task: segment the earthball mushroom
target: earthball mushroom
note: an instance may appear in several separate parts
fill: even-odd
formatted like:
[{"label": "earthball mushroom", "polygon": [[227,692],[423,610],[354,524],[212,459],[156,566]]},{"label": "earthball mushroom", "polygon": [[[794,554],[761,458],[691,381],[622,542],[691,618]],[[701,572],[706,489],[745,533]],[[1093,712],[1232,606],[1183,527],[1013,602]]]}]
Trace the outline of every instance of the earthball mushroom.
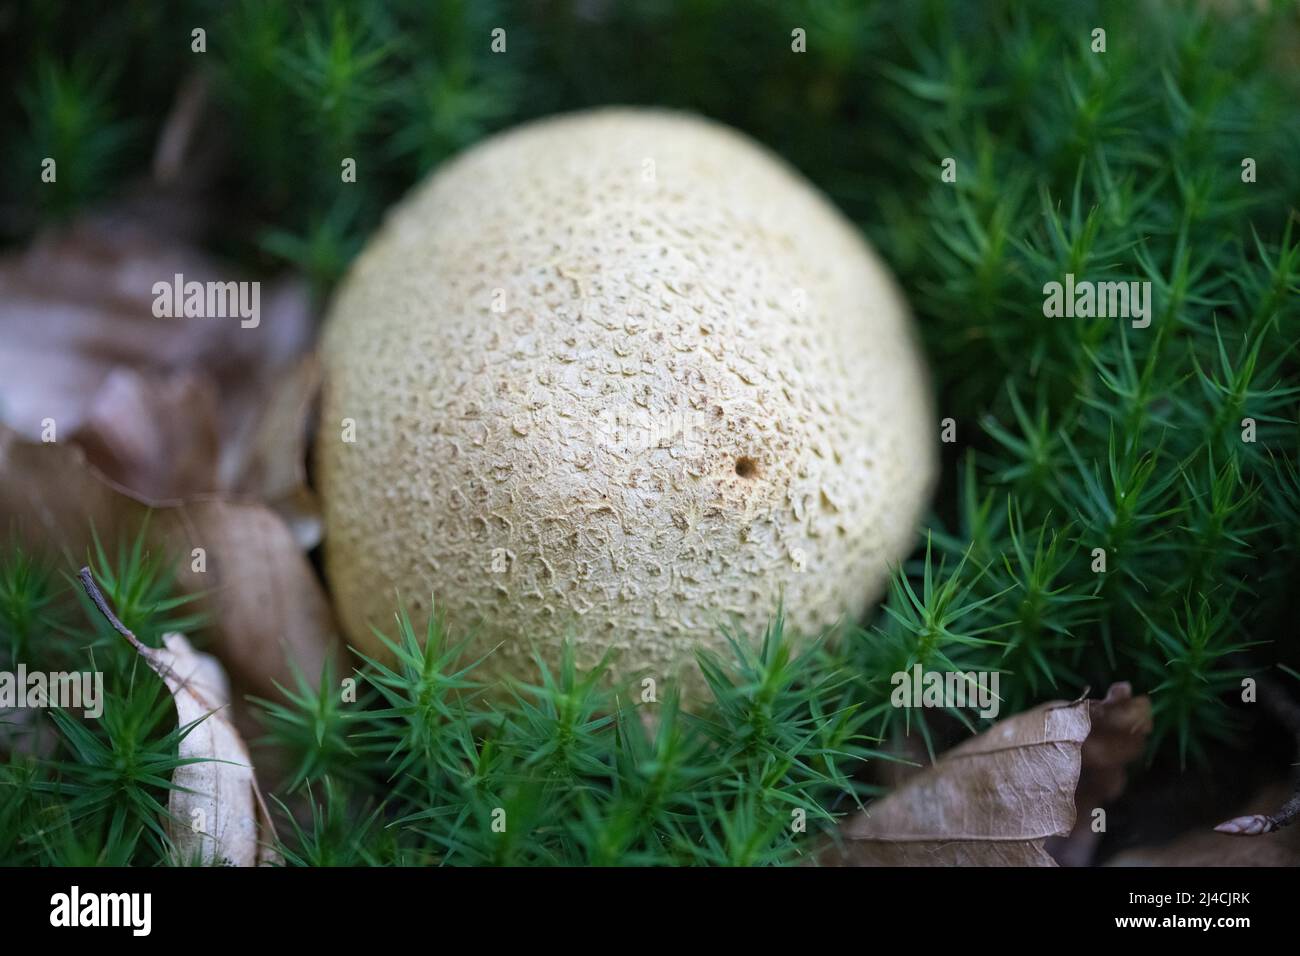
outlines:
[{"label": "earthball mushroom", "polygon": [[325,567],[343,626],[355,648],[384,656],[375,628],[391,634],[399,599],[417,618],[437,607],[482,663],[478,679],[535,678],[534,654],[554,669],[567,639],[583,667],[614,651],[612,675],[680,682],[688,701],[701,685],[695,650],[727,651],[724,629],[755,635],[783,604],[787,633],[810,638],[862,613],[882,594],[891,568],[910,551],[936,472],[935,424],[924,363],[904,300],[886,269],[853,225],[792,168],[742,134],[708,120],[666,111],[617,108],[547,118],[492,137],[441,167],[393,209],[340,288],[328,318],[322,348],[324,390],[316,457],[326,523]]}]

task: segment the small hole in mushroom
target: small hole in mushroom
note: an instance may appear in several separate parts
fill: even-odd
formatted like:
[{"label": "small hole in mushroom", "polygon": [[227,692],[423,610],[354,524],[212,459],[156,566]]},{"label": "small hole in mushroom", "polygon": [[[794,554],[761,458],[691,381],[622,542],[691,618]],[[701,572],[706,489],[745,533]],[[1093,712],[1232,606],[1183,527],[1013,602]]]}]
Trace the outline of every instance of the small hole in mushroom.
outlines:
[{"label": "small hole in mushroom", "polygon": [[756,477],[758,470],[758,465],[754,458],[746,456],[742,456],[737,458],[735,465],[735,473],[742,478],[751,478]]}]

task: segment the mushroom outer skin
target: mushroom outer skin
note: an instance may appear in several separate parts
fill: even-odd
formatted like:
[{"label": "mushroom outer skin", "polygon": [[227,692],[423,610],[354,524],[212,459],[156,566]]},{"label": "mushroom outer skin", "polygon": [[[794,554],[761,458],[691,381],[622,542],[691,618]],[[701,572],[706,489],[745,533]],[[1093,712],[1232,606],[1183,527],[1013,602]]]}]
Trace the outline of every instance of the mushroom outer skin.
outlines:
[{"label": "mushroom outer skin", "polygon": [[756,636],[783,602],[787,634],[815,637],[843,620],[858,619],[883,592],[891,567],[908,554],[938,466],[928,377],[905,303],[886,269],[850,222],[790,167],[737,131],[687,114],[613,107],[550,118],[492,137],[439,169],[396,206],[351,270],[330,310],[322,347],[324,386],[317,463],[325,513],[327,573],[349,642],[366,653],[387,656],[373,628],[391,634],[399,599],[420,625],[435,600],[455,639],[468,639],[479,680],[536,679],[535,654],[555,670],[567,638],[583,668],[615,651],[612,675],[655,679],[658,696],[676,682],[690,704],[704,686],[692,652],[729,654],[723,629]]}]

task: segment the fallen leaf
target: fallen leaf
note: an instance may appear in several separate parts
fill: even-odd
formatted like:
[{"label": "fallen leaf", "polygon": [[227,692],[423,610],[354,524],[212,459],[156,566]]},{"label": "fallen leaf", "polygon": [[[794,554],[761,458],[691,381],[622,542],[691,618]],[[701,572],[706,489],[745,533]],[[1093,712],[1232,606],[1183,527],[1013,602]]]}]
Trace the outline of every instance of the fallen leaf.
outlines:
[{"label": "fallen leaf", "polygon": [[147,522],[147,542],[152,552],[174,560],[178,588],[199,597],[199,605],[210,618],[213,650],[234,676],[240,690],[272,698],[280,695],[274,684],[292,686],[295,666],[311,680],[320,675],[326,656],[337,652],[336,628],[325,592],[285,521],[265,504],[204,496],[184,501],[148,500],[113,482],[88,463],[83,449],[67,443],[31,443],[0,425],[0,528],[11,530],[33,551],[55,552],[80,565],[90,550],[92,527],[105,540],[131,540]]},{"label": "fallen leaf", "polygon": [[200,720],[178,746],[181,757],[204,757],[204,761],[181,766],[174,772],[168,806],[171,819],[169,829],[179,863],[199,861],[202,865],[248,866],[280,862],[275,851],[275,835],[271,818],[261,795],[247,748],[224,711],[230,702],[228,682],[216,658],[195,652],[183,635],[172,633],[163,636],[165,651],[137,646],[152,668],[162,676],[174,698],[181,725]]},{"label": "fallen leaf", "polygon": [[218,400],[212,383],[206,377],[184,372],[165,377],[146,376],[126,367],[113,367],[93,400],[83,423],[70,437],[107,477],[143,496],[158,498],[213,492],[218,488]]},{"label": "fallen leaf", "polygon": [[[14,531],[33,548],[85,559],[93,527],[108,544],[136,535],[150,512],[148,545],[175,561],[180,587],[201,597],[214,630],[214,646],[240,691],[276,697],[275,683],[290,683],[295,665],[310,679],[319,674],[325,655],[334,651],[334,621],[323,590],[303,552],[320,543],[321,508],[306,479],[307,440],[320,376],[313,357],[317,321],[307,282],[297,277],[262,281],[206,253],[199,243],[217,213],[201,187],[221,169],[203,124],[210,115],[207,82],[200,71],[181,84],[156,147],[153,182],[126,187],[123,198],[37,235],[29,245],[0,259],[0,422],[8,427],[0,432],[0,533]],[[248,316],[162,317],[155,314],[156,283],[249,282],[259,292],[257,322]]]},{"label": "fallen leaf", "polygon": [[[0,420],[32,440],[42,440],[52,422],[58,439],[75,438],[99,470],[136,494],[156,498],[180,498],[199,492],[257,494],[261,481],[274,480],[276,498],[292,501],[295,513],[308,511],[314,502],[304,484],[304,441],[313,377],[301,368],[314,343],[315,324],[307,284],[299,279],[257,282],[261,294],[258,324],[246,327],[239,317],[161,318],[154,315],[155,282],[255,281],[134,214],[104,211],[42,235],[23,251],[0,260],[0,358]],[[257,437],[272,427],[279,429],[279,443]],[[295,475],[298,488],[284,486]]]},{"label": "fallen leaf", "polygon": [[250,422],[245,434],[227,442],[220,466],[223,477],[221,484],[237,495],[263,501],[272,506],[289,524],[301,548],[308,550],[320,543],[323,527],[319,502],[308,484],[306,470],[308,437],[311,432],[320,385],[320,367],[315,355],[310,353],[267,390],[264,405]]},{"label": "fallen leaf", "polygon": [[193,726],[178,744],[178,757],[198,759],[175,769],[172,778],[173,789],[169,790],[167,831],[173,845],[174,863],[181,865],[253,866],[279,863],[274,826],[259,789],[247,747],[229,719],[230,689],[225,673],[216,658],[195,651],[183,634],[170,633],[163,636],[164,648],[148,648],[117,620],[85,568],[79,574],[88,594],[113,625],[165,683],[175,702],[179,727]]},{"label": "fallen leaf", "polygon": [[1068,838],[1050,838],[1046,848],[1061,866],[1086,866],[1092,863],[1101,835],[1093,830],[1093,812],[1114,802],[1123,792],[1126,781],[1125,767],[1143,755],[1153,725],[1150,699],[1146,696],[1133,697],[1131,684],[1118,682],[1109,688],[1104,700],[1088,700],[1092,727],[1082,747],[1081,773],[1075,796],[1076,823]]},{"label": "fallen leaf", "polygon": [[[263,696],[278,697],[271,680],[291,687],[293,664],[314,684],[328,655],[335,649],[336,626],[328,598],[285,521],[267,506],[208,498],[182,503],[171,509],[156,510],[158,535],[165,553],[182,556],[178,584],[188,592],[207,596],[218,633],[216,648],[254,691]],[[204,572],[195,571],[189,557],[199,546],[206,550],[207,566]]]},{"label": "fallen leaf", "polygon": [[[1013,716],[943,754],[934,765],[906,780],[900,787],[844,823],[832,843],[817,855],[820,865],[875,866],[1056,866],[1045,847],[1048,838],[1070,834],[1076,819],[1075,796],[1095,713],[1107,736],[1128,723],[1120,717],[1126,689],[1109,692],[1105,701],[1052,702]],[[1103,772],[1102,779],[1113,783],[1113,776]]]}]

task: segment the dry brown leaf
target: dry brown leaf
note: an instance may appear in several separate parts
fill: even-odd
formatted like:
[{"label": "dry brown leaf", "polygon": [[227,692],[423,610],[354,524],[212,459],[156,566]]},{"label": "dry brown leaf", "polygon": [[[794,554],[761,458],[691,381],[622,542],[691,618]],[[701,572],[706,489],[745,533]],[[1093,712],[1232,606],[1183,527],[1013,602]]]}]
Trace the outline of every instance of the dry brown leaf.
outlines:
[{"label": "dry brown leaf", "polygon": [[[107,541],[130,539],[146,526],[151,552],[176,559],[178,585],[188,593],[201,594],[200,605],[210,617],[214,651],[228,667],[241,690],[278,697],[274,684],[291,685],[294,665],[310,680],[318,678],[326,656],[337,651],[332,613],[323,590],[285,522],[265,504],[226,501],[210,495],[183,502],[149,501],[112,482],[89,464],[80,448],[64,443],[31,443],[0,425],[0,529],[13,529],[30,549],[60,552],[80,565],[90,549],[92,527]],[[202,548],[207,569],[200,573],[193,570],[195,548]]]},{"label": "dry brown leaf", "polygon": [[[278,487],[273,491],[305,515],[314,503],[301,481],[307,408],[302,389],[315,381],[299,369],[315,338],[308,288],[300,279],[261,283],[260,320],[253,328],[235,318],[158,318],[153,314],[154,284],[182,275],[185,281],[239,281],[246,278],[184,241],[177,241],[135,215],[107,212],[42,235],[25,251],[0,260],[0,341],[0,420],[34,441],[42,438],[47,419],[55,423],[59,440],[76,436],[95,466],[134,493],[153,498],[179,498],[204,490],[253,495],[262,489],[245,475],[299,476],[300,488]],[[250,438],[266,431],[268,420],[281,430],[279,443]],[[285,416],[295,410],[302,416],[295,424]]]},{"label": "dry brown leaf", "polygon": [[173,789],[169,791],[167,828],[176,865],[250,866],[279,863],[274,826],[258,786],[247,747],[229,719],[230,685],[217,659],[195,651],[186,638],[177,632],[163,635],[163,648],[146,647],[116,618],[91,578],[88,568],[79,572],[83,586],[100,611],[164,682],[173,698],[181,728],[193,725],[178,745],[178,758],[197,760],[177,768],[172,775]]},{"label": "dry brown leaf", "polygon": [[69,437],[84,449],[89,460],[108,477],[136,493],[153,499],[217,491],[218,429],[218,402],[214,387],[206,377],[183,372],[163,378],[143,375],[126,367],[114,367],[93,399],[83,424]]},{"label": "dry brown leaf", "polygon": [[320,385],[320,367],[315,354],[308,354],[282,378],[267,390],[265,405],[250,423],[244,434],[226,444],[221,462],[222,486],[243,497],[251,497],[270,504],[290,526],[299,545],[306,550],[320,543],[323,526],[318,500],[308,484],[306,470],[308,437],[311,432]]},{"label": "dry brown leaf", "polygon": [[1143,754],[1153,726],[1150,700],[1147,696],[1133,697],[1131,684],[1118,682],[1110,687],[1104,699],[1089,701],[1091,730],[1082,747],[1082,764],[1078,788],[1075,795],[1076,823],[1070,835],[1063,839],[1054,838],[1048,841],[1048,851],[1062,866],[1085,866],[1092,863],[1101,836],[1092,827],[1094,811],[1114,802],[1123,792],[1126,781],[1125,768]]},{"label": "dry brown leaf", "polygon": [[876,866],[1055,866],[1044,845],[1050,837],[1068,835],[1075,823],[1075,795],[1094,713],[1100,713],[1108,734],[1124,722],[1115,717],[1126,694],[1123,689],[1107,695],[1107,706],[1095,711],[1098,701],[1053,702],[1013,716],[943,754],[933,766],[908,779],[899,788],[842,824],[835,845],[825,849],[817,860],[823,865]]},{"label": "dry brown leaf", "polygon": [[193,572],[189,559],[182,562],[177,583],[191,593],[209,592],[213,619],[219,631],[217,649],[247,685],[263,696],[279,696],[271,687],[272,678],[284,686],[292,686],[290,663],[296,663],[303,675],[315,683],[328,654],[334,651],[336,627],[327,597],[289,527],[279,515],[264,505],[231,502],[208,498],[187,502],[161,514],[157,525],[164,552],[188,557],[197,546],[207,549],[207,571]]},{"label": "dry brown leaf", "polygon": [[163,636],[164,649],[156,650],[137,644],[137,650],[164,680],[175,701],[180,725],[200,721],[179,744],[180,757],[202,757],[203,761],[179,767],[173,775],[168,807],[171,818],[168,828],[178,863],[244,866],[278,863],[274,828],[256,780],[248,750],[226,713],[230,700],[229,683],[216,658],[194,651],[184,636],[174,633]]}]

